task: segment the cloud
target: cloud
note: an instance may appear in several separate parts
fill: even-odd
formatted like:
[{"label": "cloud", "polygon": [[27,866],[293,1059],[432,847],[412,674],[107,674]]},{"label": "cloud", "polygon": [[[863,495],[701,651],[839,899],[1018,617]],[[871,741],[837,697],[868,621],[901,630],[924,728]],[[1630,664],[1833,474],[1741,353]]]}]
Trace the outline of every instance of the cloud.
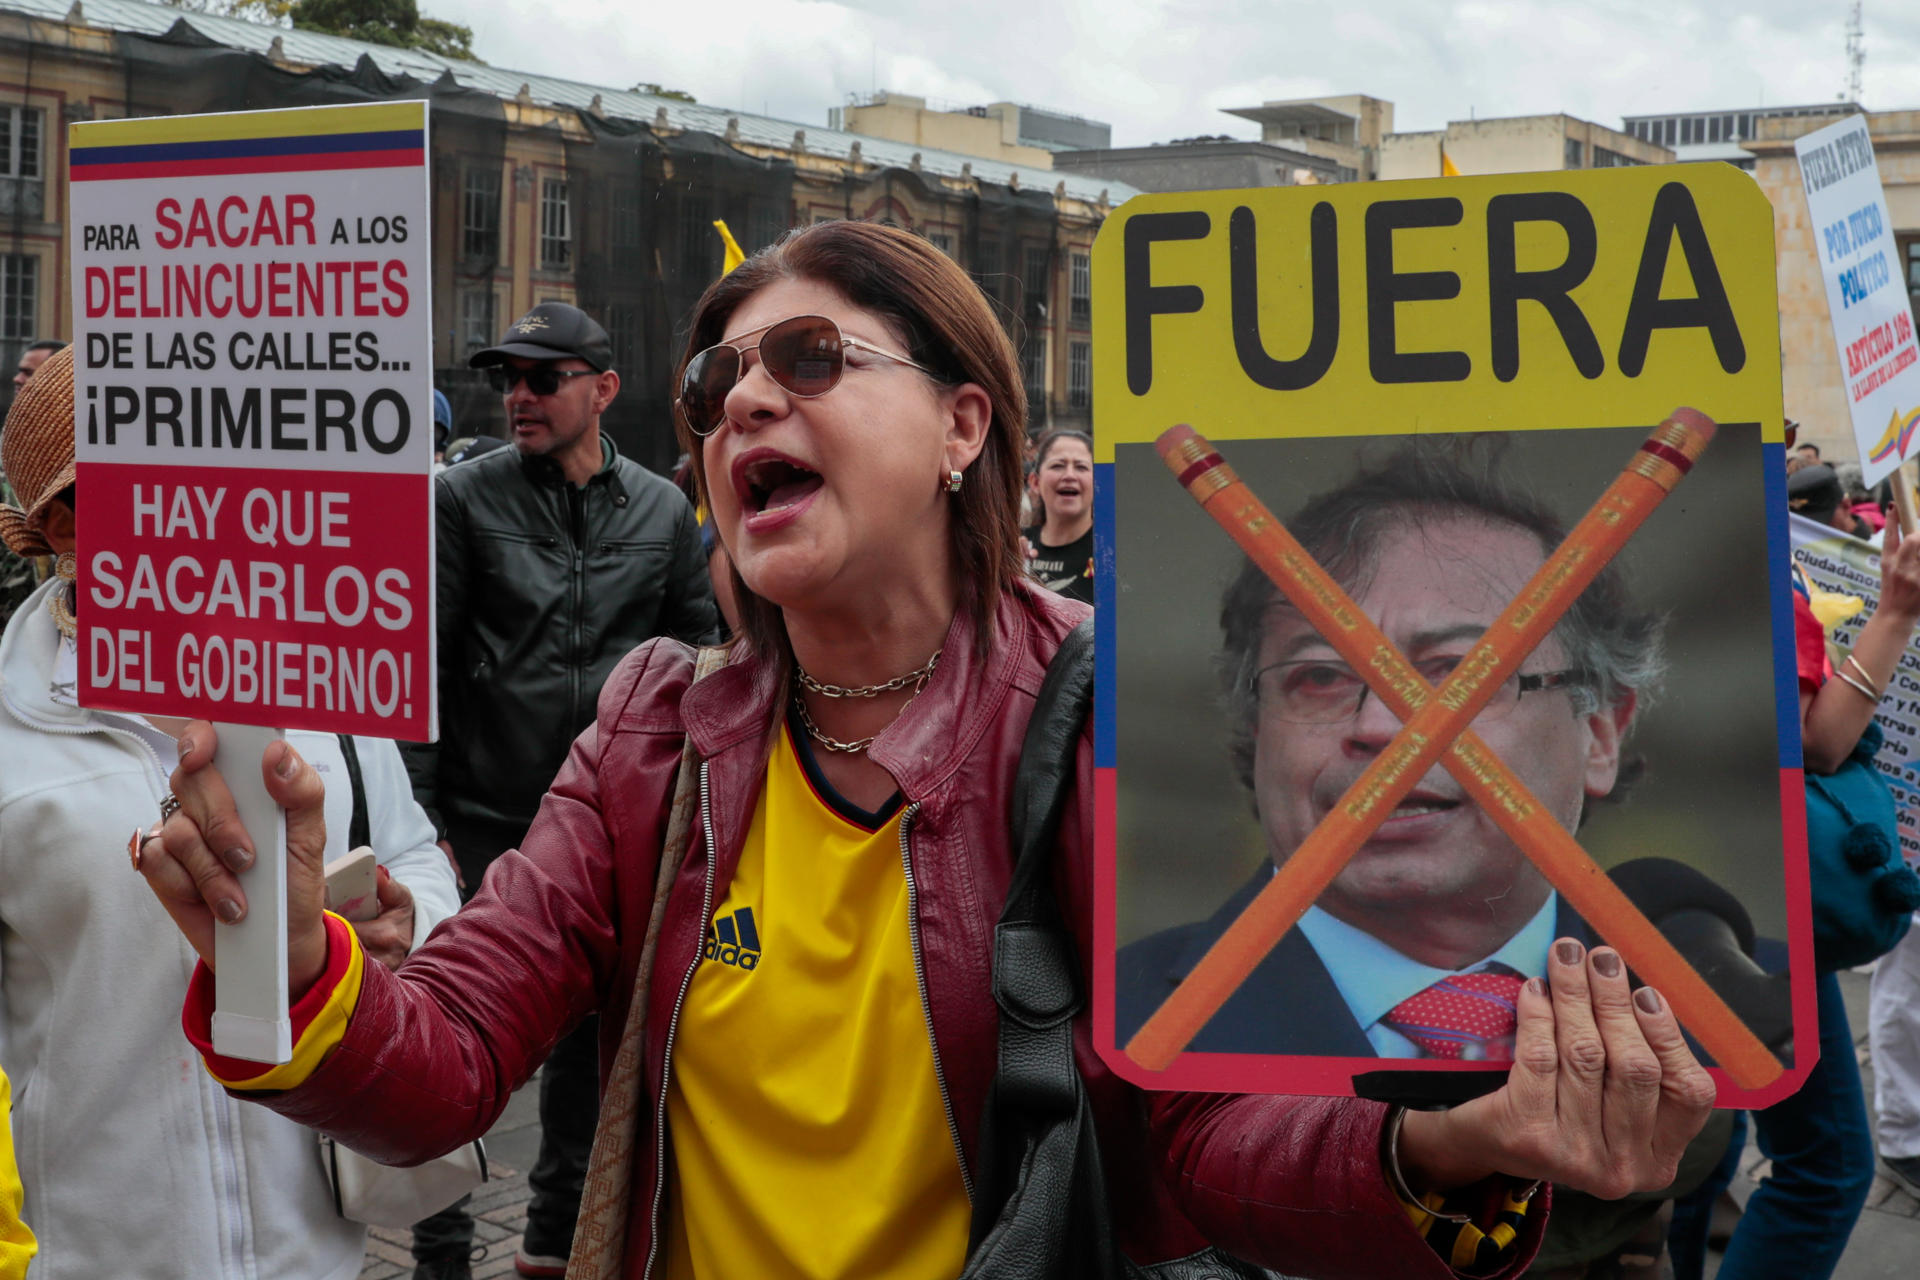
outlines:
[{"label": "cloud", "polygon": [[[547,0],[498,0],[455,15],[474,26],[476,52],[496,65],[620,87],[646,80],[689,91],[701,100],[822,127],[829,108],[879,87],[963,104],[1011,98],[1110,122],[1116,145],[1137,145],[1197,134],[1257,135],[1257,127],[1218,110],[1276,98],[1359,92],[1394,101],[1400,129],[1435,129],[1451,119],[1560,112],[1617,126],[1623,115],[1833,100],[1845,88],[1844,9],[1789,0],[1606,0],[1579,4],[1556,0],[1373,0],[1364,7],[1248,0],[980,0],[966,7],[910,0],[735,0],[726,6],[658,5],[642,9],[612,0],[581,0],[557,9]],[[1866,102],[1876,110],[1912,105],[1920,84],[1920,11],[1881,5],[1866,13]]]}]

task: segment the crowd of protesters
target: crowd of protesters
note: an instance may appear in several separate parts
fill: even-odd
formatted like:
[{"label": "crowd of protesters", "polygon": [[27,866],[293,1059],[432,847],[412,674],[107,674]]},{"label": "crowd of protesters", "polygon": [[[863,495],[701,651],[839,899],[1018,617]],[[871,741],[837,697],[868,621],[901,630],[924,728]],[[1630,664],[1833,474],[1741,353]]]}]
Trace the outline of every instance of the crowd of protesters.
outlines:
[{"label": "crowd of protesters", "polygon": [[[269,1070],[213,1053],[208,1024],[215,930],[245,914],[252,841],[237,829],[208,724],[94,711],[76,703],[73,353],[30,346],[1,442],[9,620],[0,654],[0,1122],[0,1280],[132,1274],[346,1280],[358,1271],[365,1229],[336,1212],[311,1129],[394,1163],[425,1159],[481,1135],[539,1068],[542,1138],[520,1276],[954,1275],[992,1240],[996,1047],[994,927],[1014,874],[1006,827],[1022,745],[1047,668],[1094,603],[1094,440],[1078,429],[1029,434],[1018,359],[985,298],[947,257],[912,235],[851,221],[796,231],[714,284],[697,305],[678,375],[679,487],[620,456],[599,418],[622,388],[605,330],[578,308],[543,302],[472,359],[501,397],[507,439],[465,434],[436,392],[436,596],[442,741],[428,747],[296,733],[259,763],[286,816],[295,1061]],[[1084,1010],[1072,1038],[1107,1208],[1062,1207],[1062,1232],[1093,1221],[1136,1262],[1198,1265],[1193,1275],[1520,1276],[1586,1200],[1646,1199],[1631,1238],[1555,1249],[1553,1277],[1699,1275],[1707,1221],[1742,1141],[1707,1114],[1712,1090],[1663,1001],[1632,996],[1616,953],[1571,942],[1508,1002],[1515,1066],[1505,1088],[1442,1115],[1353,1099],[1139,1092],[1092,1053]],[[1821,1062],[1806,1088],[1752,1120],[1775,1171],[1734,1234],[1721,1275],[1831,1275],[1874,1173],[1869,1119],[1834,974],[1819,981]],[[1883,959],[1872,988],[1881,1152],[1892,1175],[1920,1195],[1920,943]],[[1797,511],[1885,543],[1882,596],[1859,660],[1886,675],[1920,619],[1920,543],[1883,530],[1879,504],[1817,458],[1796,458],[1787,489]],[[1091,966],[1092,743],[1082,730],[1057,851],[1062,913],[1082,973]],[[1802,722],[1814,759],[1844,758],[1874,711],[1813,633],[1800,652]],[[351,925],[319,911],[318,872],[363,823],[381,863],[378,917]],[[473,1220],[459,1203],[415,1225],[415,1280],[471,1276]],[[604,1091],[631,1127],[604,1167],[593,1135]],[[1605,1046],[1604,1061],[1582,1065],[1567,1049],[1580,1038]]]}]

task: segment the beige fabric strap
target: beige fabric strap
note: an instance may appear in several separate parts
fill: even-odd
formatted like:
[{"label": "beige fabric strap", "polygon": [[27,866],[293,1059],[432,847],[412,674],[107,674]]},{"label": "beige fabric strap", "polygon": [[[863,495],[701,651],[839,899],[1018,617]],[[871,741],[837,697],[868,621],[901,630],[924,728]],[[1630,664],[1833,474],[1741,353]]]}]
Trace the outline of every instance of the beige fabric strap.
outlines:
[{"label": "beige fabric strap", "polygon": [[[699,759],[689,736],[682,755],[630,1006],[618,1049],[603,1096],[565,1280],[617,1280],[624,1275],[623,1264],[629,1230],[631,1188],[637,1154],[636,1145],[644,1101],[643,1076],[647,995],[667,898],[690,844],[689,837],[698,801]],[[697,681],[726,664],[727,649],[706,646],[698,651],[693,679]]]}]

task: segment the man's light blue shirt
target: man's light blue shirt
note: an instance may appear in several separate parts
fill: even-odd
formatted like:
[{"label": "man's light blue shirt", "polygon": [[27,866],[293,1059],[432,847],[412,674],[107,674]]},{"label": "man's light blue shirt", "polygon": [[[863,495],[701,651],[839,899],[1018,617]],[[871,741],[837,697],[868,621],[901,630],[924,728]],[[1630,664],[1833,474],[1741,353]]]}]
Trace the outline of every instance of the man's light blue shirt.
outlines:
[{"label": "man's light blue shirt", "polygon": [[1481,969],[1494,961],[1510,967],[1525,978],[1545,974],[1549,950],[1555,937],[1557,894],[1550,892],[1542,908],[1497,951],[1457,970],[1435,968],[1410,959],[1380,939],[1338,919],[1317,906],[1309,908],[1297,926],[1315,950],[1356,1021],[1380,1057],[1415,1058],[1425,1056],[1411,1040],[1381,1023],[1381,1019],[1402,1001],[1441,980]]}]

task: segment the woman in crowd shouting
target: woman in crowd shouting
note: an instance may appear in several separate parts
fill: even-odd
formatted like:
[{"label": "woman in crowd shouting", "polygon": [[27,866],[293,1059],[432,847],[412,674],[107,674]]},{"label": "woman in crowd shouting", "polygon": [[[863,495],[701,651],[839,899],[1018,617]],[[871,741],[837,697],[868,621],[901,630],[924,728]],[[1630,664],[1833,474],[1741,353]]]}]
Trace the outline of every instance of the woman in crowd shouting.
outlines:
[{"label": "woman in crowd shouting", "polygon": [[[666,640],[642,646],[611,679],[521,848],[495,862],[479,895],[397,974],[361,962],[351,934],[318,910],[321,781],[295,751],[270,746],[259,767],[288,816],[291,993],[301,1042],[261,1102],[385,1159],[418,1159],[484,1132],[556,1038],[591,1010],[602,1012],[603,1122],[634,1107],[640,1116],[611,1225],[583,1217],[575,1252],[612,1239],[592,1274],[631,1277],[952,1277],[962,1270],[976,1216],[982,1117],[996,1061],[993,932],[1012,870],[1007,821],[1019,748],[1049,659],[1088,609],[1037,588],[1025,575],[1017,519],[1025,406],[1016,354],[982,295],[952,260],[910,233],[848,221],[795,231],[712,286],[696,307],[679,392],[680,429],[732,565],[742,624],[721,668],[695,683],[695,654]],[[1088,1014],[1075,1027],[1076,1060],[1095,1116],[1119,1244],[1141,1264],[1187,1258],[1208,1245],[1300,1275],[1517,1275],[1537,1242],[1547,1196],[1521,1197],[1539,1179],[1610,1194],[1664,1185],[1713,1096],[1664,1002],[1649,1014],[1584,954],[1520,996],[1517,1063],[1504,1089],[1448,1113],[1408,1114],[1389,1143],[1389,1107],[1354,1099],[1144,1093],[1117,1077],[1091,1050]],[[177,813],[144,849],[150,885],[207,962],[213,957],[214,902],[244,900],[214,850],[248,846],[216,769],[209,725],[183,735]],[[1091,972],[1093,740],[1081,735],[1077,793],[1060,831],[1055,878],[1082,972]],[[1466,1208],[1520,1202],[1519,1223],[1478,1255],[1437,1252],[1404,1194]],[[685,743],[698,769],[690,844],[662,851]],[[209,1058],[212,1071],[239,1091],[259,1082],[258,1067]],[[645,1015],[626,1056],[619,1046],[634,1001]],[[208,1009],[198,997],[187,1014],[204,1044]]]}]

